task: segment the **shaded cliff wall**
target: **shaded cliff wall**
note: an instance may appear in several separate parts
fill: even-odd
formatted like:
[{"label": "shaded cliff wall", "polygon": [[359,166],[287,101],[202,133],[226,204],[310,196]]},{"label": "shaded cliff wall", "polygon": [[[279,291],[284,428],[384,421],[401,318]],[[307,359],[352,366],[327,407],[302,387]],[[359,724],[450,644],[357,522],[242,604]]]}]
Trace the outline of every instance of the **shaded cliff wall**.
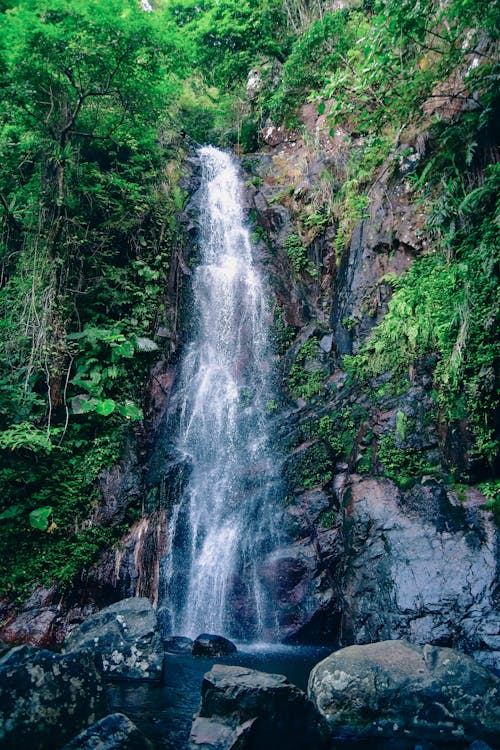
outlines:
[{"label": "shaded cliff wall", "polygon": [[[315,106],[304,106],[301,133],[267,129],[268,147],[258,154],[244,156],[243,163],[248,172],[248,208],[259,250],[275,298],[276,346],[280,356],[282,398],[275,411],[288,456],[285,471],[289,489],[284,501],[288,542],[265,563],[265,575],[275,581],[283,637],[286,641],[349,644],[404,637],[415,642],[457,646],[471,652],[486,665],[499,667],[498,531],[486,497],[474,483],[485,476],[471,449],[472,430],[467,421],[447,422],[435,401],[434,372],[438,357],[432,354],[415,362],[402,377],[388,370],[370,379],[344,368],[344,356],[357,353],[386,314],[394,283],[418,259],[433,251],[423,206],[410,179],[419,163],[433,154],[428,132],[414,133],[412,143],[394,143],[390,157],[380,168],[367,189],[368,202],[361,219],[354,221],[346,247],[337,242],[341,222],[320,212],[335,190],[333,177],[358,144],[340,130],[331,132],[325,115],[318,115]],[[478,159],[483,169],[498,157],[487,138]],[[456,108],[447,116],[457,118]]]}]

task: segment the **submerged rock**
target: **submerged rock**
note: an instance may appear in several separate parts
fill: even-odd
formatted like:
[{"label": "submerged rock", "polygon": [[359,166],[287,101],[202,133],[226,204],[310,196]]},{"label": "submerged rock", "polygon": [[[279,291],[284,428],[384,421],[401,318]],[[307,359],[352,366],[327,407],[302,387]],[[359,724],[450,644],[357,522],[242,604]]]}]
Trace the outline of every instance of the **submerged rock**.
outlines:
[{"label": "submerged rock", "polygon": [[90,648],[100,655],[102,659],[103,671],[107,678],[122,680],[160,680],[162,673],[164,652],[158,628],[156,615],[149,600],[145,598],[130,598],[116,603],[91,616],[71,632],[65,641],[64,648],[66,652]]},{"label": "submerged rock", "polygon": [[36,750],[52,750],[93,722],[107,712],[101,677],[95,665],[92,653],[86,650],[62,655],[35,647],[21,646],[12,649],[0,659],[0,748],[7,750],[12,748]]},{"label": "submerged rock", "polygon": [[222,636],[204,633],[198,636],[195,640],[192,647],[192,654],[195,656],[205,656],[216,657],[225,656],[236,652],[237,650],[236,646],[228,639]]},{"label": "submerged rock", "polygon": [[317,710],[304,693],[282,675],[270,674],[238,666],[215,665],[205,676],[202,686],[202,698],[200,710],[193,723],[190,738],[190,749],[195,750],[241,750],[255,748],[262,750],[277,750],[282,747],[288,750],[303,750],[310,747],[319,750],[327,747],[327,726]]},{"label": "submerged rock", "polygon": [[496,676],[467,656],[455,650],[427,645],[420,647],[404,641],[386,641],[360,646],[351,646],[332,654],[313,668],[309,679],[308,694],[329,724],[333,735],[340,734],[355,737],[399,737],[453,742],[480,739],[492,742],[500,731],[500,681]]},{"label": "submerged rock", "polygon": [[134,723],[124,714],[116,713],[107,716],[94,724],[81,733],[62,748],[62,750],[153,750],[153,745],[138,729]]}]

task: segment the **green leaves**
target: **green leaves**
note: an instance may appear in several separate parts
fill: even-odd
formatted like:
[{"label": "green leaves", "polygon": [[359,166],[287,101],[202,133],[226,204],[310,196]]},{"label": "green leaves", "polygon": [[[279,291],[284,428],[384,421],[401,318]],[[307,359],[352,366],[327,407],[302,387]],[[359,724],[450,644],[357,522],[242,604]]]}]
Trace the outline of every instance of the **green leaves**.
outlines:
[{"label": "green leaves", "polygon": [[199,0],[174,0],[168,3],[169,17],[180,25],[184,38],[195,45],[197,68],[210,84],[228,89],[233,89],[244,81],[250,69],[255,63],[256,58],[262,55],[278,59],[282,58],[285,39],[280,32],[282,28],[283,14],[281,0],[260,0],[256,2],[248,0],[217,0],[217,2],[199,2]]},{"label": "green leaves", "polygon": [[111,357],[112,355],[112,361],[118,361],[121,357],[127,358],[131,358],[134,354],[134,344],[131,340],[126,340],[119,344],[112,344]]},{"label": "green leaves", "polygon": [[[178,137],[179,74],[190,73],[193,47],[166,12],[143,13],[137,0],[20,0],[0,18],[0,160],[1,269],[0,310],[0,595],[20,593],[34,581],[71,578],[105,542],[110,543],[122,532],[78,531],[98,498],[98,477],[103,468],[118,460],[127,423],[142,419],[140,400],[152,357],[158,348],[152,337],[168,271],[173,236],[177,229],[175,214],[183,200],[178,164],[184,155]],[[58,523],[55,530],[48,508]]]},{"label": "green leaves", "polygon": [[[43,506],[34,509],[28,514],[29,522],[31,527],[45,532],[49,526],[49,518],[52,514],[53,510],[52,506]],[[12,505],[0,513],[0,520],[16,520],[23,516],[25,510],[24,505]]]},{"label": "green leaves", "polygon": [[[0,432],[0,448],[13,450],[26,449],[35,452],[42,451],[48,453],[52,450],[53,446],[49,434],[45,431],[41,431],[28,422],[25,422],[12,426]],[[61,428],[53,428],[51,432],[52,436],[60,434]]]},{"label": "green leaves", "polygon": [[137,405],[130,401],[125,402],[125,403],[118,406],[118,410],[121,415],[129,419],[136,420],[141,420],[143,417],[143,413],[141,409]]},{"label": "green leaves", "polygon": [[15,519],[22,515],[24,509],[22,505],[12,505],[0,513],[0,520],[10,520]]},{"label": "green leaves", "polygon": [[[281,86],[273,96],[270,106],[273,113],[282,116],[288,113],[315,91],[323,87],[329,76],[334,73],[354,41],[353,28],[347,21],[349,15],[347,11],[340,10],[335,12],[325,12],[320,19],[315,19],[295,40],[283,67],[283,76]],[[318,105],[318,115],[325,113],[325,102]]]},{"label": "green leaves", "polygon": [[118,403],[114,400],[110,398],[100,400],[96,398],[91,398],[84,394],[80,394],[72,399],[71,405],[74,414],[86,414],[95,413],[106,417],[114,413],[119,414],[127,419],[140,420],[143,418],[143,411],[135,404],[129,400],[124,403]]},{"label": "green leaves", "polygon": [[116,405],[113,400],[108,398],[101,401],[96,400],[94,408],[95,412],[103,416],[107,416],[115,411]]},{"label": "green leaves", "polygon": [[299,275],[303,272],[310,271],[312,265],[313,272],[315,270],[308,258],[307,251],[303,244],[300,236],[296,234],[289,234],[285,240],[285,248],[294,272]]},{"label": "green leaves", "polygon": [[136,354],[155,352],[158,348],[155,342],[147,337],[139,337],[134,334],[124,334],[119,322],[109,328],[91,326],[85,326],[83,331],[69,335],[68,339],[79,343],[80,355],[75,358],[76,372],[71,381],[71,385],[84,388],[87,393],[81,393],[73,397],[71,402],[73,414],[87,414],[94,413],[104,417],[114,414],[133,420],[139,420],[143,418],[142,410],[129,398],[123,398],[128,379],[127,360],[131,360]]},{"label": "green leaves", "polygon": [[[475,439],[469,457],[493,465],[499,447],[495,429],[495,414],[499,405],[496,363],[500,355],[500,293],[495,270],[500,262],[497,223],[500,205],[498,200],[500,172],[497,165],[486,167],[483,183],[467,192],[468,178],[466,170],[469,148],[462,127],[452,124],[440,129],[433,155],[417,180],[420,186],[426,180],[426,200],[428,216],[426,231],[432,242],[432,251],[414,260],[410,269],[397,280],[390,280],[394,290],[387,313],[366,343],[355,356],[345,359],[344,366],[360,377],[373,377],[391,370],[396,382],[404,382],[411,367],[426,367],[431,372],[441,419],[451,425],[454,421],[466,419]],[[471,129],[468,138],[479,139],[480,134]]]},{"label": "green leaves", "polygon": [[34,509],[29,515],[30,525],[34,528],[42,531],[46,531],[49,525],[49,518],[53,510],[52,506],[45,506]]}]

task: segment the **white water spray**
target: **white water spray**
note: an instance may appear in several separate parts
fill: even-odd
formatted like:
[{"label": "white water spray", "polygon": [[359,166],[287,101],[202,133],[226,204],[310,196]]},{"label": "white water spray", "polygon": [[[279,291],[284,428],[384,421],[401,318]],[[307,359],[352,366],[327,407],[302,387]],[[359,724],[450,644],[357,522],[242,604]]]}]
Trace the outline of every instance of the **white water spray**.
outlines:
[{"label": "white water spray", "polygon": [[183,359],[178,394],[182,406],[176,450],[188,459],[191,469],[190,478],[177,507],[173,509],[169,535],[171,548],[165,570],[165,598],[171,632],[193,637],[202,632],[212,632],[238,638],[264,638],[273,630],[275,613],[265,581],[264,559],[276,542],[273,505],[279,483],[279,460],[270,443],[267,407],[271,399],[268,333],[270,315],[262,284],[253,262],[251,241],[243,220],[239,182],[235,166],[228,155],[212,147],[205,147],[198,152],[202,163],[202,206],[200,220],[201,263],[194,274],[193,293],[196,334]]}]

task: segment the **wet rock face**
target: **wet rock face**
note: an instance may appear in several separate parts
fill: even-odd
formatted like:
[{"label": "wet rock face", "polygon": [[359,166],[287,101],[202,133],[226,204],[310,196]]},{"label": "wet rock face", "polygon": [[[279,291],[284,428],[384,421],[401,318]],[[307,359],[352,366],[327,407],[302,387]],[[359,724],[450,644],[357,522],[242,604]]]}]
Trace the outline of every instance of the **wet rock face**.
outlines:
[{"label": "wet rock face", "polygon": [[339,593],[337,585],[331,574],[331,569],[326,556],[327,545],[331,540],[331,532],[325,532],[323,540],[321,532],[317,533],[313,531],[313,535],[289,545],[280,547],[272,553],[262,566],[259,572],[261,579],[276,603],[280,637],[282,641],[292,644],[306,643],[313,644],[336,643],[338,613],[340,609]]},{"label": "wet rock face", "polygon": [[51,589],[39,588],[24,602],[21,608],[17,611],[6,601],[0,608],[0,618],[3,624],[0,630],[0,636],[4,642],[15,645],[26,644],[46,648],[52,647],[56,641],[54,637],[58,620],[57,595],[57,589],[54,585]]},{"label": "wet rock face", "polygon": [[482,739],[493,742],[500,729],[499,689],[500,682],[496,676],[476,663],[473,659],[452,649],[426,645],[422,647],[396,640],[346,648],[331,655],[314,667],[310,675],[308,694],[327,721],[334,736],[340,732],[354,738],[380,737],[438,741],[467,741]]},{"label": "wet rock face", "polygon": [[242,667],[216,665],[205,676],[202,686],[202,698],[200,710],[193,723],[190,739],[190,750],[228,750],[232,748],[242,750],[301,750],[307,747],[323,750],[328,745],[326,724],[305,694],[281,675],[269,674]]},{"label": "wet rock face", "polygon": [[104,676],[109,679],[122,680],[160,680],[162,673],[164,651],[158,628],[156,615],[149,600],[145,598],[133,598],[118,602],[91,616],[69,634],[63,647],[66,652],[78,652],[88,647],[101,656]]},{"label": "wet rock face", "polygon": [[52,750],[93,722],[107,711],[100,674],[96,669],[92,652],[86,651],[62,655],[34,647],[22,646],[10,650],[0,661],[0,747],[8,749],[15,748],[29,748],[33,750]]},{"label": "wet rock face", "polygon": [[391,197],[395,207],[388,205],[386,195],[378,188],[373,192],[369,218],[363,220],[354,229],[349,251],[344,257],[339,272],[335,293],[331,323],[335,334],[336,351],[339,355],[350,354],[356,351],[375,325],[380,322],[387,309],[387,305],[392,293],[390,286],[384,280],[384,276],[389,273],[400,275],[409,268],[416,253],[423,248],[418,231],[423,226],[423,217],[416,214],[409,204],[403,186],[391,190]]},{"label": "wet rock face", "polygon": [[473,507],[453,506],[444,488],[435,482],[419,486],[410,493],[402,494],[390,480],[357,478],[350,487],[350,501],[346,519],[346,575],[344,581],[345,606],[342,631],[347,642],[363,643],[390,638],[406,638],[413,642],[460,646],[488,666],[500,668],[499,613],[495,610],[494,599],[496,580],[495,543],[497,532],[489,515]]},{"label": "wet rock face", "polygon": [[107,716],[91,726],[65,745],[61,750],[153,750],[153,745],[138,729],[134,723],[123,714],[116,713]]}]

